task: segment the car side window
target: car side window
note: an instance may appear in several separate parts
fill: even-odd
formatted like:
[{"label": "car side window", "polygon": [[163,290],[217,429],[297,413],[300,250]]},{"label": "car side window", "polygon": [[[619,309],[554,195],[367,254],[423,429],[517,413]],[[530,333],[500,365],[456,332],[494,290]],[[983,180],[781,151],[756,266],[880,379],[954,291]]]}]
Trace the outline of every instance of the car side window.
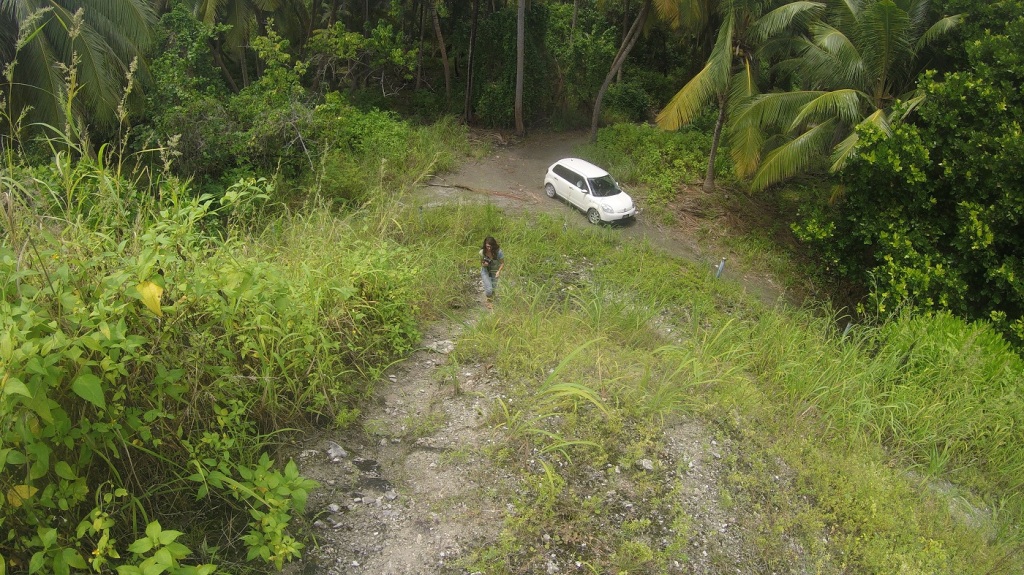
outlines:
[{"label": "car side window", "polygon": [[580,179],[580,177],[572,171],[565,167],[560,165],[559,165],[554,168],[554,172],[561,177],[571,184],[575,185]]}]

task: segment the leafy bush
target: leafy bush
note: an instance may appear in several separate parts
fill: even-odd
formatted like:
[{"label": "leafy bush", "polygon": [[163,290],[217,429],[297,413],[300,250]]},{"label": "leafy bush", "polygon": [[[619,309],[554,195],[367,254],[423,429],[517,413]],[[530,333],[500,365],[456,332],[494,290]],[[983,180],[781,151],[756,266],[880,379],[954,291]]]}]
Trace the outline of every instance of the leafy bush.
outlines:
[{"label": "leafy bush", "polygon": [[926,310],[945,309],[968,319],[988,319],[1017,344],[1024,343],[1023,240],[1018,232],[1024,209],[1019,191],[1024,162],[1020,127],[1024,122],[1024,98],[1017,88],[1024,76],[1018,48],[1024,40],[1024,18],[1019,17],[1005,24],[1002,32],[979,31],[966,45],[972,71],[949,73],[940,80],[927,73],[920,82],[927,98],[909,120],[894,126],[888,138],[877,129],[861,128],[857,150],[842,175],[846,193],[836,208],[820,214],[797,228],[833,262],[845,262],[837,270],[853,281],[871,286],[871,308],[883,312],[907,303]]},{"label": "leafy bush", "polygon": [[[368,380],[417,339],[413,257],[387,241],[352,240],[325,250],[320,236],[309,235],[307,250],[322,259],[317,275],[248,235],[274,188],[267,180],[241,180],[225,191],[217,204],[208,196],[196,197],[174,179],[160,180],[153,191],[138,189],[101,164],[59,153],[51,167],[29,168],[11,163],[3,172],[4,184],[18,192],[4,208],[6,232],[0,245],[0,411],[0,523],[7,534],[1,561],[16,571],[66,573],[73,569],[117,569],[121,572],[210,573],[215,562],[258,561],[279,566],[298,556],[304,546],[292,534],[313,483],[301,477],[293,464],[275,465],[265,453],[271,433],[311,419],[349,423]],[[194,567],[184,564],[200,530],[211,524],[226,535],[212,561]],[[181,527],[185,535],[160,525]]]},{"label": "leafy bush", "polygon": [[631,82],[623,82],[610,85],[605,102],[607,108],[602,112],[610,117],[612,122],[645,122],[650,118],[654,100],[644,89],[641,85]]}]

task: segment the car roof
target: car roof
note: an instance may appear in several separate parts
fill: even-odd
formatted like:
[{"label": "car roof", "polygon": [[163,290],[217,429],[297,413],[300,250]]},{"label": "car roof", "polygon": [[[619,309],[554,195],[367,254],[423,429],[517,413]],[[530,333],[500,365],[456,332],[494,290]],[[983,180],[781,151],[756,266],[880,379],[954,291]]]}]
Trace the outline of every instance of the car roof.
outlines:
[{"label": "car roof", "polygon": [[578,173],[586,178],[593,178],[608,175],[607,171],[587,161],[577,158],[564,158],[555,163],[564,166]]}]

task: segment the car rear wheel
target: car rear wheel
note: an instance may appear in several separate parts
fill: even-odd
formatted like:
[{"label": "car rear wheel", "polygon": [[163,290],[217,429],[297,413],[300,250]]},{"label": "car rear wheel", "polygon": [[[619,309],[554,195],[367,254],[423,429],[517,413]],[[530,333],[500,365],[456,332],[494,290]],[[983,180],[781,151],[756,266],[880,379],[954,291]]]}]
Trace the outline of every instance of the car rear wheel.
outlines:
[{"label": "car rear wheel", "polygon": [[590,208],[587,213],[587,216],[590,223],[596,225],[601,223],[600,215],[596,209]]},{"label": "car rear wheel", "polygon": [[545,189],[546,193],[549,198],[555,198],[556,196],[556,192],[554,186],[549,183],[545,185]]}]

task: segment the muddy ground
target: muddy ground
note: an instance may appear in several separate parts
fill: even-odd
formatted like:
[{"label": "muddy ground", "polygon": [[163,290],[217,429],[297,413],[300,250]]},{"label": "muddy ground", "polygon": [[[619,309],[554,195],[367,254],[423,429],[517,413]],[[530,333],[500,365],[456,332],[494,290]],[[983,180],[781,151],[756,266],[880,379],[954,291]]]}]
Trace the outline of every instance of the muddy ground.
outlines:
[{"label": "muddy ground", "polygon": [[[508,507],[500,498],[517,480],[486,460],[486,446],[501,440],[488,421],[489,413],[504,387],[488,365],[449,366],[448,355],[459,336],[482,312],[482,306],[457,321],[430,326],[417,352],[389,370],[377,387],[378,397],[365,407],[361,430],[312,438],[295,451],[302,474],[322,483],[310,496],[306,512],[313,521],[314,542],[300,563],[289,565],[285,572],[307,575],[348,574],[395,575],[469,573],[456,565],[469,549],[495,539],[501,529]],[[550,199],[543,193],[543,176],[548,166],[586,140],[583,133],[540,133],[516,142],[495,134],[479,134],[475,137],[490,140],[492,153],[480,160],[468,160],[457,173],[435,178],[418,190],[416,201],[426,206],[467,202],[491,203],[508,211],[544,211],[564,217],[568,225],[588,226],[585,216],[563,202]],[[748,560],[741,534],[731,528],[736,519],[719,504],[718,481],[731,446],[717,443],[699,421],[688,421],[668,429],[662,465],[683,466],[681,504],[692,519],[689,553],[674,566],[680,574],[738,573]],[[674,226],[660,225],[641,217],[617,228],[621,234],[647,241],[673,255],[714,266],[722,254],[696,237],[697,224],[682,217]],[[765,300],[776,301],[786,294],[772,279],[731,266],[728,273]],[[583,567],[552,559],[548,573],[584,573]],[[699,189],[686,189],[683,194],[700,194]]]}]

